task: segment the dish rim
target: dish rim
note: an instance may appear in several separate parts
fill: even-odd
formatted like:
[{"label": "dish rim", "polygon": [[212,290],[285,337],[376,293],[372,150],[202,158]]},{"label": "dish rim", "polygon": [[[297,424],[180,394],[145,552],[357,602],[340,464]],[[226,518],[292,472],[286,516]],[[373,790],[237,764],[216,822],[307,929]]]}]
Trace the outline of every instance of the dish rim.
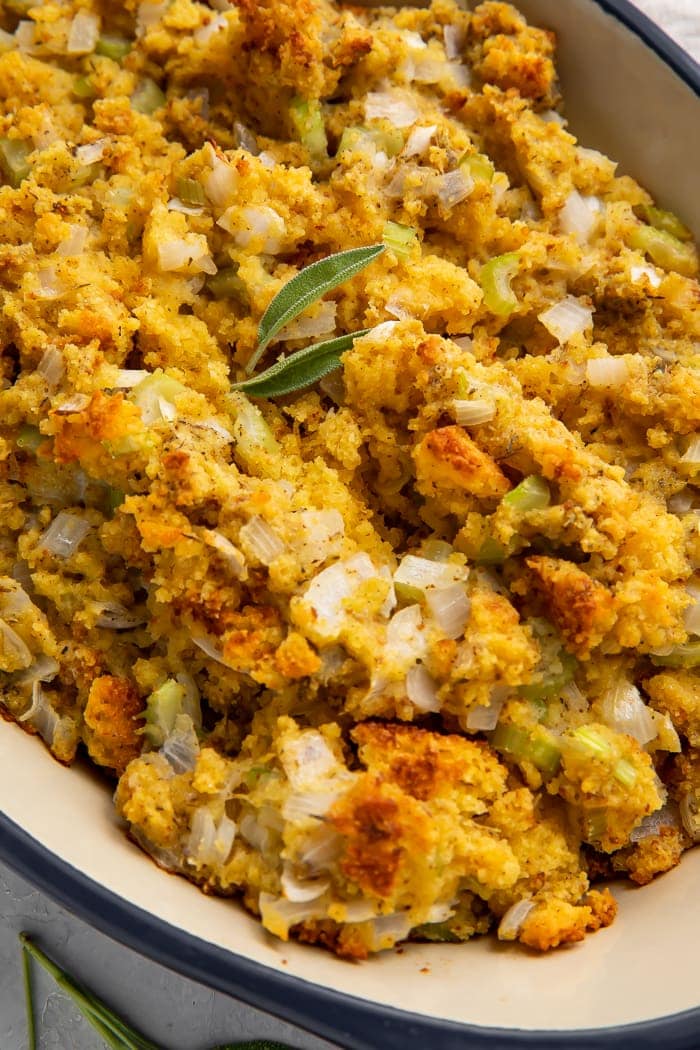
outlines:
[{"label": "dish rim", "polygon": [[[116,941],[169,969],[285,1020],[313,1034],[351,1050],[365,1050],[377,1045],[372,1039],[382,1032],[381,1050],[404,1050],[408,1036],[436,1050],[509,1050],[513,1048],[565,1048],[569,1050],[653,1050],[663,1045],[666,1050],[694,1050],[700,1030],[700,1007],[638,1023],[573,1031],[555,1030],[523,1030],[472,1025],[413,1013],[318,985],[299,977],[277,972],[267,966],[210,943],[155,916],[100,885],[41,844],[5,814],[0,811],[0,861],[81,920]],[[629,0],[589,0],[640,39],[700,98],[700,64]]]}]

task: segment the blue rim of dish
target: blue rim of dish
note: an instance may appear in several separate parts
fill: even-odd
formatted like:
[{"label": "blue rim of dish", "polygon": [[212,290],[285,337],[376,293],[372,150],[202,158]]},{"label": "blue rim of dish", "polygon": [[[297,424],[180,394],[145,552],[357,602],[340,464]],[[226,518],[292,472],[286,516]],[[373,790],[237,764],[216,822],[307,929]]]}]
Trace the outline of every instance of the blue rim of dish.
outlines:
[{"label": "blue rim of dish", "polygon": [[[411,1013],[315,985],[300,978],[284,974],[206,942],[142,910],[103,887],[49,851],[5,815],[0,812],[0,860],[82,920],[135,951],[206,986],[216,989],[351,1050],[405,1050],[407,1043],[436,1050],[505,1050],[519,1047],[576,1050],[684,1050],[697,1050],[700,1033],[700,1008],[635,1024],[576,1031],[525,1031],[469,1025]],[[628,0],[593,0],[599,6],[638,36],[700,97],[700,65]]]}]

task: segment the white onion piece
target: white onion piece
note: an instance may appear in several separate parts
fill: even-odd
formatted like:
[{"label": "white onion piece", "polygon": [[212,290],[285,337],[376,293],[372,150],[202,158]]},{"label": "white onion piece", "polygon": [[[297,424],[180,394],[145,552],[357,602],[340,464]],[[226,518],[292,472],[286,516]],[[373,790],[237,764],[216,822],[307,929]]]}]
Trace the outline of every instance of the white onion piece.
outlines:
[{"label": "white onion piece", "polygon": [[367,900],[340,901],[342,905],[344,916],[342,921],[346,923],[361,923],[375,918],[376,914],[374,906]]},{"label": "white onion piece", "polygon": [[266,169],[271,170],[277,166],[277,161],[273,154],[268,151],[259,151],[257,155],[260,162]]},{"label": "white onion piece", "polygon": [[650,836],[657,836],[663,828],[672,828],[678,826],[678,814],[674,804],[668,803],[646,817],[631,831],[629,838],[631,842],[636,843]]},{"label": "white onion piece", "polygon": [[42,535],[37,546],[60,558],[68,558],[74,554],[90,530],[91,526],[85,519],[66,511],[61,511]]},{"label": "white onion piece", "polygon": [[468,400],[456,399],[452,403],[452,412],[456,422],[461,426],[478,425],[488,422],[496,416],[496,408],[493,402],[479,399]]},{"label": "white onion piece", "polygon": [[437,687],[435,681],[422,665],[416,665],[409,670],[406,677],[406,695],[417,710],[426,713],[436,712],[440,710],[440,702],[437,695]]},{"label": "white onion piece", "polygon": [[563,232],[572,235],[582,244],[586,243],[590,238],[599,220],[602,207],[602,203],[598,198],[582,196],[578,191],[572,190],[559,214],[559,222]]},{"label": "white onion piece", "polygon": [[240,542],[251,552],[254,557],[264,565],[269,566],[287,550],[286,545],[264,519],[259,516],[254,515],[247,524],[241,527],[239,534]]},{"label": "white onion piece", "polygon": [[91,610],[96,616],[96,626],[113,630],[119,630],[132,629],[144,624],[147,620],[144,616],[128,609],[120,603],[115,601],[96,601],[91,603]]},{"label": "white onion piece", "polygon": [[528,916],[536,906],[532,900],[528,899],[522,899],[510,907],[503,916],[498,927],[498,938],[502,940],[515,940]]},{"label": "white onion piece", "polygon": [[35,23],[29,20],[20,20],[14,34],[14,40],[20,52],[31,54],[34,50],[36,42],[36,27]]},{"label": "white onion piece", "polygon": [[241,209],[237,206],[227,209],[217,221],[218,225],[233,235],[235,243],[241,247],[248,247],[255,243],[260,242],[259,250],[266,254],[275,254],[282,250],[286,227],[283,217],[270,206],[263,205],[256,207],[245,207]]},{"label": "white onion piece", "polygon": [[228,22],[225,14],[219,14],[214,17],[206,24],[197,28],[192,35],[194,40],[200,44],[207,44],[211,38],[227,26]]},{"label": "white onion piece", "polygon": [[396,90],[388,90],[377,92],[369,92],[365,99],[365,117],[366,121],[386,119],[396,128],[409,127],[416,122],[420,114],[414,99],[410,93]]},{"label": "white onion piece", "polygon": [[261,892],[259,898],[259,907],[263,926],[280,936],[286,937],[290,928],[304,921],[319,918],[324,918],[327,913],[327,901],[322,897],[307,903],[297,903],[277,897],[267,892]]},{"label": "white onion piece", "polygon": [[586,377],[590,386],[597,388],[613,388],[621,386],[629,379],[629,368],[627,362],[623,359],[609,356],[607,357],[588,360],[586,364]]},{"label": "white onion piece", "polygon": [[320,781],[326,779],[339,768],[338,760],[324,737],[318,730],[310,729],[301,732],[298,737],[285,741],[282,747],[280,756],[283,768],[292,788],[296,792],[304,792],[314,789]]},{"label": "white onion piece", "polygon": [[240,122],[234,122],[234,130],[238,139],[239,147],[254,155],[260,156],[260,152],[256,136],[247,126]]},{"label": "white onion piece", "polygon": [[683,796],[679,806],[681,820],[684,828],[694,842],[700,841],[700,813],[698,807],[698,798],[696,792],[691,790]]},{"label": "white onion piece", "polygon": [[498,687],[493,687],[490,704],[486,705],[474,705],[468,711],[466,719],[466,726],[469,731],[476,732],[488,732],[493,730],[497,725],[505,700]]},{"label": "white onion piece", "polygon": [[226,660],[221,649],[206,635],[196,634],[192,634],[191,640],[206,656],[225,667],[231,668],[231,666]]},{"label": "white onion piece", "polygon": [[327,826],[323,825],[309,835],[304,837],[297,845],[297,855],[299,863],[311,872],[315,873],[325,870],[336,862],[342,853],[343,845],[343,838],[336,832]]},{"label": "white onion piece", "polygon": [[447,638],[454,639],[462,637],[470,615],[470,601],[463,583],[455,583],[445,587],[426,590],[426,600],[431,613],[436,622]]},{"label": "white onion piece", "polygon": [[48,347],[45,351],[37,367],[37,371],[45,380],[49,386],[54,387],[59,384],[64,374],[65,369],[63,356],[61,352],[54,347]]},{"label": "white onion piece", "polygon": [[423,55],[413,55],[411,61],[411,74],[410,79],[417,83],[428,84],[437,84],[449,74],[453,66],[458,66],[458,63],[449,63],[432,51]]},{"label": "white onion piece", "polygon": [[283,805],[282,814],[285,820],[290,821],[302,820],[309,817],[320,818],[324,816],[340,796],[340,792],[336,791],[317,792],[296,793],[288,796]]},{"label": "white onion piece", "polygon": [[560,697],[569,712],[583,714],[588,710],[589,706],[587,699],[575,682],[571,682],[561,690]]},{"label": "white onion piece", "polygon": [[199,114],[204,120],[208,120],[210,115],[210,93],[207,87],[191,88],[185,94],[185,98],[200,102],[199,110]]},{"label": "white onion piece", "polygon": [[65,285],[58,276],[54,266],[50,265],[44,265],[37,271],[38,287],[35,294],[38,299],[47,300],[51,300],[60,298],[66,294],[67,289]]},{"label": "white onion piece", "polygon": [[194,769],[199,752],[199,741],[192,720],[188,715],[178,714],[175,720],[174,727],[159,751],[165,757],[176,774],[182,773]]},{"label": "white onion piece", "polygon": [[345,527],[342,515],[336,510],[325,511],[302,511],[298,516],[302,524],[303,534],[301,541],[293,544],[301,563],[305,568],[314,564],[318,565],[332,557],[338,557],[342,550]]},{"label": "white onion piece", "polygon": [[72,20],[68,34],[66,49],[67,54],[88,54],[94,51],[100,31],[100,21],[98,15],[85,10],[79,10]]},{"label": "white onion piece", "polygon": [[16,579],[2,575],[0,579],[0,615],[7,619],[12,620],[33,608],[33,603],[23,587]]},{"label": "white onion piece", "polygon": [[435,195],[444,208],[450,210],[470,195],[474,187],[474,180],[460,168],[453,171],[437,176],[434,181]]},{"label": "white onion piece", "polygon": [[88,235],[88,228],[78,224],[69,224],[69,234],[58,244],[56,251],[59,255],[66,256],[78,256],[83,253]]},{"label": "white onion piece", "polygon": [[2,654],[13,663],[19,663],[21,669],[28,668],[33,662],[33,657],[31,651],[24,641],[5,620],[0,619],[0,643]]},{"label": "white onion piece", "polygon": [[209,430],[216,434],[228,443],[235,441],[233,433],[217,420],[212,418],[202,420],[198,420],[195,426]]},{"label": "white onion piece", "polygon": [[629,734],[643,746],[657,736],[657,732],[652,715],[642,699],[638,689],[630,682],[620,677],[601,699],[601,711],[604,723],[619,732]]},{"label": "white onion piece", "polygon": [[286,899],[294,903],[307,903],[320,897],[329,889],[330,882],[327,878],[301,879],[296,876],[291,865],[286,862],[280,880],[283,893]]},{"label": "white onion piece", "polygon": [[16,685],[24,685],[38,681],[47,683],[52,681],[60,669],[57,661],[50,657],[42,653],[37,656],[27,669],[21,672],[17,673],[13,680]]},{"label": "white onion piece", "polygon": [[103,159],[106,148],[108,144],[108,139],[103,138],[91,143],[82,145],[76,148],[75,153],[76,159],[83,165],[88,166]]},{"label": "white onion piece", "polygon": [[640,266],[630,266],[630,278],[633,283],[641,283],[646,277],[651,288],[658,288],[662,280],[662,274],[654,267],[646,265]]},{"label": "white onion piece", "polygon": [[90,403],[91,399],[89,395],[85,394],[75,394],[57,406],[55,411],[60,414],[73,414],[84,410]]},{"label": "white onion piece", "polygon": [[410,665],[423,658],[427,653],[427,641],[423,627],[423,620],[420,606],[416,604],[402,609],[393,615],[387,626],[386,639],[386,652],[388,660],[395,666]]},{"label": "white onion piece", "polygon": [[204,211],[204,207],[197,205],[191,205],[187,204],[177,197],[168,199],[167,206],[168,211],[176,212],[193,216],[202,215]]},{"label": "white onion piece", "polygon": [[198,273],[217,274],[217,268],[211,255],[206,237],[198,234],[191,234],[186,238],[176,238],[158,243],[158,266],[161,271],[168,272],[190,269]]},{"label": "white onion piece", "polygon": [[120,369],[117,373],[116,378],[112,386],[116,389],[131,389],[149,377],[152,374],[146,370],[136,369]]},{"label": "white onion piece", "polygon": [[207,174],[204,180],[204,188],[207,196],[216,207],[224,207],[235,194],[238,183],[238,175],[236,169],[214,150],[212,146],[208,144],[208,153],[212,171]]},{"label": "white onion piece", "polygon": [[570,341],[574,336],[583,334],[588,329],[592,327],[593,321],[593,312],[591,308],[583,306],[574,296],[568,296],[563,299],[538,315],[538,319],[562,346]]},{"label": "white onion piece", "polygon": [[223,534],[215,530],[204,530],[202,535],[206,543],[218,552],[236,577],[240,579],[246,579],[248,575],[245,558],[241,551]]},{"label": "white onion piece", "polygon": [[442,923],[446,921],[455,914],[455,907],[450,903],[436,903],[430,906],[425,921],[430,924]]},{"label": "white onion piece", "polygon": [[687,487],[667,500],[667,508],[670,513],[677,514],[684,514],[692,509],[694,500],[694,495],[691,489]]},{"label": "white onion piece", "polygon": [[299,600],[299,604],[312,610],[314,615],[314,632],[325,641],[335,641],[346,619],[344,601],[352,595],[364,580],[377,578],[380,574],[375,568],[369,556],[363,552],[357,554],[346,560],[340,561],[323,570],[312,579],[305,593]]},{"label": "white onion piece", "polygon": [[331,300],[321,302],[314,310],[312,314],[304,314],[288,324],[280,331],[276,338],[281,342],[329,335],[335,331],[336,323],[337,303]]},{"label": "white onion piece", "polygon": [[691,441],[685,453],[679,458],[682,463],[693,465],[700,465],[700,436],[696,436]]},{"label": "white onion piece", "polygon": [[19,716],[18,721],[23,722],[27,721],[34,727],[48,746],[52,746],[61,728],[68,732],[72,724],[72,720],[60,717],[48,701],[41,687],[40,681],[36,680],[33,684],[31,705],[26,712]]},{"label": "white onion piece", "polygon": [[371,947],[375,952],[391,947],[408,936],[413,925],[413,921],[408,913],[402,912],[377,917],[372,920],[372,940]]},{"label": "white onion piece", "polygon": [[385,303],[385,310],[394,317],[400,320],[406,320],[412,316],[411,310],[407,308],[402,297],[394,295]]},{"label": "white onion piece", "polygon": [[415,126],[409,135],[402,153],[403,157],[421,156],[426,152],[437,129],[437,125],[430,125],[428,126]]},{"label": "white onion piece", "polygon": [[692,604],[687,607],[684,612],[684,623],[686,631],[690,635],[700,635],[700,589],[689,585],[687,588],[689,594],[692,599]]},{"label": "white onion piece", "polygon": [[440,562],[409,554],[404,556],[399,566],[393,575],[394,583],[404,584],[425,591],[431,588],[446,587],[466,579],[467,571],[461,567],[445,562]]},{"label": "white onion piece", "polygon": [[136,30],[136,36],[141,37],[153,26],[157,24],[165,13],[169,6],[170,0],[145,0],[137,7]]},{"label": "white onion piece", "polygon": [[462,27],[454,25],[445,25],[443,28],[443,35],[446,57],[451,60],[457,59],[461,56],[465,43],[465,35]]},{"label": "white onion piece", "polygon": [[187,848],[187,853],[190,860],[199,865],[208,865],[212,866],[225,863],[229,856],[236,835],[237,827],[235,822],[223,814],[217,824],[209,810],[204,806],[199,806],[194,813]]},{"label": "white onion piece", "polygon": [[182,856],[178,851],[157,846],[149,840],[140,828],[136,825],[130,825],[129,834],[140,847],[164,870],[173,872],[182,870]]},{"label": "white onion piece", "polygon": [[470,352],[473,350],[473,340],[471,336],[465,336],[450,336],[452,342],[461,349]]}]

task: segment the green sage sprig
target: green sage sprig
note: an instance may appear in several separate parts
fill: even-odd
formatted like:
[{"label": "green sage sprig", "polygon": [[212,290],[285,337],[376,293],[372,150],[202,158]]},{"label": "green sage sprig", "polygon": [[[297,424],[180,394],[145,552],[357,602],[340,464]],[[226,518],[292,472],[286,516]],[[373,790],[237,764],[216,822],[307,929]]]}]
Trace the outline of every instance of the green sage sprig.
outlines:
[{"label": "green sage sprig", "polygon": [[341,363],[341,355],[353,345],[355,339],[367,334],[371,329],[364,329],[320,343],[314,344],[278,361],[262,373],[238,384],[234,384],[233,388],[241,391],[252,397],[270,397],[279,396],[308,387],[339,367]]},{"label": "green sage sprig", "polygon": [[261,319],[258,330],[258,346],[246,366],[246,373],[251,374],[268,345],[279,331],[327,293],[359,273],[387,249],[384,243],[380,243],[347,250],[330,255],[304,268],[286,283],[273,298]]},{"label": "green sage sprig", "polygon": [[[41,965],[54,979],[60,988],[67,993],[85,1018],[104,1041],[109,1050],[161,1050],[159,1046],[143,1036],[83,986],[79,984],[63,970],[31,940],[27,933],[20,933],[20,940],[22,947],[24,984],[27,1009],[28,1050],[37,1050],[30,965],[31,958]],[[262,1040],[239,1043],[230,1043],[214,1048],[214,1050],[293,1050],[279,1043]]]}]

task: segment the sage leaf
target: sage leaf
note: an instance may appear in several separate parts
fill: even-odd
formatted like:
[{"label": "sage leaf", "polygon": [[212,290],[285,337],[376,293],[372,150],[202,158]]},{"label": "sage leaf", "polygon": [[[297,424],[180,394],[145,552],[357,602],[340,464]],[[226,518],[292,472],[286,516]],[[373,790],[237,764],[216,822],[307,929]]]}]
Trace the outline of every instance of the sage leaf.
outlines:
[{"label": "sage leaf", "polygon": [[350,349],[356,339],[367,334],[371,329],[364,329],[326,341],[311,345],[277,362],[265,371],[249,379],[233,385],[232,389],[239,390],[252,397],[272,397],[284,395],[310,386],[340,366],[342,353]]},{"label": "sage leaf", "polygon": [[281,329],[324,295],[359,273],[387,249],[384,243],[350,249],[331,255],[304,268],[284,285],[271,301],[260,322],[258,332],[258,346],[246,366],[246,374],[251,374],[268,345]]}]

